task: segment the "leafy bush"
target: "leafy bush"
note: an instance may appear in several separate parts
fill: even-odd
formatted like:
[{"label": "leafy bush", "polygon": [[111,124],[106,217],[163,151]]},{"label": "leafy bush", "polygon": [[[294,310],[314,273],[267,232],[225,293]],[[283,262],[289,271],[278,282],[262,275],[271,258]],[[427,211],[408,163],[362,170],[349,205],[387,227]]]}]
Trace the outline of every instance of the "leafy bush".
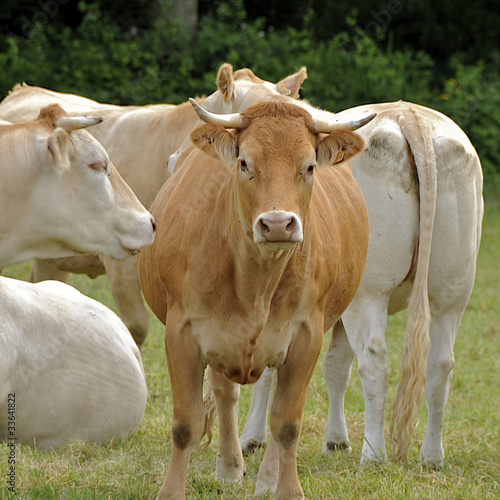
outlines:
[{"label": "leafy bush", "polygon": [[473,66],[466,66],[461,62],[461,58],[457,56],[452,59],[451,65],[455,72],[454,76],[444,82],[443,89],[435,103],[435,107],[449,116],[460,125],[469,137],[476,148],[481,159],[486,185],[491,189],[497,189],[500,185],[500,77],[487,74],[485,64],[480,62]]}]

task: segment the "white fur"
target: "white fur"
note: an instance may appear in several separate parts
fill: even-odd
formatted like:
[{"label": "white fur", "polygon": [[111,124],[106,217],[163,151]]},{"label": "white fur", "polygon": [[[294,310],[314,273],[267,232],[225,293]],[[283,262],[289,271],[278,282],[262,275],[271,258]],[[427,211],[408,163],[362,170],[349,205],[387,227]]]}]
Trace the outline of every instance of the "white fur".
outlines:
[{"label": "white fur", "polygon": [[140,353],[126,327],[114,313],[99,303],[83,295],[70,286],[54,281],[32,284],[1,277],[0,285],[0,439],[7,439],[8,395],[15,394],[15,435],[17,442],[34,444],[42,448],[58,447],[76,438],[102,443],[128,438],[140,425],[146,407],[147,389]]}]

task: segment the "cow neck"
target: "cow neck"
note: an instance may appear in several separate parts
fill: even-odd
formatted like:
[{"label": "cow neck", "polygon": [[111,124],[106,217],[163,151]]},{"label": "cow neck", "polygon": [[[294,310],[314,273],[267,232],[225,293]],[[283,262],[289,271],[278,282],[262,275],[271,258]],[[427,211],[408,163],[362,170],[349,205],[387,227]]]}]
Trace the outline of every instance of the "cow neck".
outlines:
[{"label": "cow neck", "polygon": [[231,255],[233,259],[234,277],[234,285],[237,296],[245,300],[245,303],[255,305],[259,304],[261,308],[269,310],[272,299],[288,264],[295,254],[296,246],[289,250],[278,250],[272,251],[258,245],[254,242],[252,229],[246,226],[240,215],[239,205],[237,201],[236,190],[233,190],[232,203],[228,204],[227,209],[232,213],[228,213],[228,220],[232,221],[228,236],[228,241]]}]

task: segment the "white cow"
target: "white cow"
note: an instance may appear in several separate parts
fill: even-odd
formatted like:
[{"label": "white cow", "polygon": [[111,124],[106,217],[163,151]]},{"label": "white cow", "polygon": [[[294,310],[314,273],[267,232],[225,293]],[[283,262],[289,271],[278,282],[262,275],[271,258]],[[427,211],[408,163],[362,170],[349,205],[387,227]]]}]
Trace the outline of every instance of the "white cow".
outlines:
[{"label": "white cow", "polygon": [[110,162],[105,150],[84,128],[100,122],[100,117],[69,117],[59,105],[51,105],[41,110],[38,120],[16,124],[0,124],[0,268],[9,264],[26,261],[34,257],[62,257],[87,252],[102,254],[118,259],[123,259],[138,252],[142,248],[151,244],[154,238],[155,222],[151,215],[141,204],[133,192]]},{"label": "white cow", "polygon": [[[334,333],[323,363],[323,373],[328,388],[330,404],[323,451],[350,448],[344,413],[344,397],[354,356],[358,358],[358,368],[363,388],[366,420],[361,462],[381,461],[386,456],[383,425],[388,376],[385,334],[388,315],[408,307],[408,320],[401,360],[403,372],[394,403],[391,435],[399,458],[406,459],[412,433],[412,422],[425,396],[428,408],[428,422],[419,460],[427,466],[440,467],[444,462],[442,439],[443,418],[454,362],[453,346],[463,314],[473,288],[484,206],[482,197],[483,177],[478,155],[465,134],[451,119],[436,111],[402,101],[362,106],[337,113],[339,121],[369,113],[377,113],[376,118],[357,132],[366,140],[366,149],[351,161],[353,173],[363,192],[369,217],[370,237],[367,261],[362,283]],[[266,416],[272,373],[267,371],[257,384],[249,416],[241,438],[242,448],[246,451],[266,441]]]},{"label": "white cow", "polygon": [[98,302],[83,295],[71,286],[55,281],[45,281],[36,285],[0,276],[0,439],[12,443],[28,443],[43,448],[59,447],[71,440],[80,439],[103,443],[127,438],[137,429],[143,418],[147,397],[147,389],[140,353],[125,325],[113,312]]}]

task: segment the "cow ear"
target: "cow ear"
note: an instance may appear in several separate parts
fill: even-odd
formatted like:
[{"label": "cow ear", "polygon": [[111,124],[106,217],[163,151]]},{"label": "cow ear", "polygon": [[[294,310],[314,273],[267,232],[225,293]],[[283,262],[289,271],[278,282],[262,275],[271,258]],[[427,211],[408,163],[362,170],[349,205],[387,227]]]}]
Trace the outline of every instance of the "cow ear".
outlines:
[{"label": "cow ear", "polygon": [[331,165],[340,163],[344,161],[348,161],[363,150],[365,146],[365,143],[361,136],[353,132],[342,130],[336,130],[325,137],[321,140],[318,146],[317,155],[318,165],[321,166]]},{"label": "cow ear", "polygon": [[47,164],[57,171],[65,171],[70,169],[70,159],[73,149],[73,145],[69,134],[64,130],[60,128],[56,128],[52,134],[50,134],[46,140],[44,155]]},{"label": "cow ear", "polygon": [[287,95],[294,99],[298,99],[300,90],[302,84],[307,77],[307,72],[306,67],[302,67],[298,72],[288,76],[276,84],[276,89],[279,93],[283,95]]},{"label": "cow ear", "polygon": [[225,63],[220,67],[217,78],[217,84],[218,88],[222,95],[225,102],[231,102],[234,98],[235,88],[233,74],[233,68],[229,63]]},{"label": "cow ear", "polygon": [[235,137],[221,125],[209,123],[198,127],[191,133],[191,139],[194,145],[210,157],[214,158],[218,158],[231,165],[237,159],[237,142]]}]

